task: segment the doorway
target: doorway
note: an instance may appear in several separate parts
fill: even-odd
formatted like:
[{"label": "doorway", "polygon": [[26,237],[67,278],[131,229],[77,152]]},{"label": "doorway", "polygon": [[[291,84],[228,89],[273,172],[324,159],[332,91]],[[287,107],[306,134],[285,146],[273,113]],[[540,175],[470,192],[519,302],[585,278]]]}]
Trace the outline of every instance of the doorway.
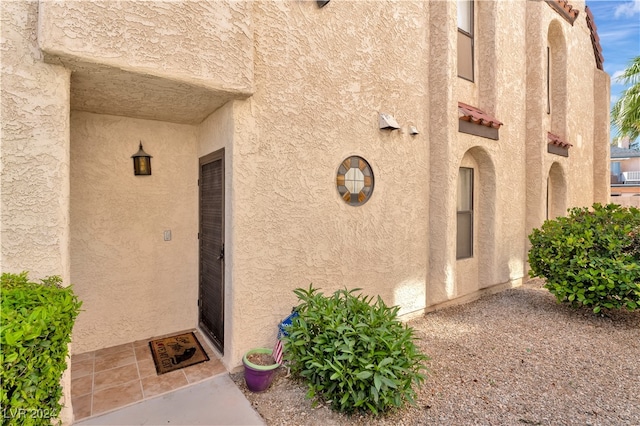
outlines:
[{"label": "doorway", "polygon": [[198,304],[199,308],[199,325],[203,333],[205,333],[220,352],[224,353],[224,194],[225,190],[224,177],[224,148],[201,158],[199,163],[199,290]]}]

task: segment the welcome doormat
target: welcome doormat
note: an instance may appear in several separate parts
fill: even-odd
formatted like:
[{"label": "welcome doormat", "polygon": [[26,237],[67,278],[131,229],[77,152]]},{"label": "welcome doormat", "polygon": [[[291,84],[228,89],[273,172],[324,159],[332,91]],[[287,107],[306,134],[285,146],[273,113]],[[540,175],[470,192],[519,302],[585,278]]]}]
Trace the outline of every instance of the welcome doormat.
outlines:
[{"label": "welcome doormat", "polygon": [[210,360],[193,332],[173,336],[150,341],[149,343],[158,376],[159,375]]}]

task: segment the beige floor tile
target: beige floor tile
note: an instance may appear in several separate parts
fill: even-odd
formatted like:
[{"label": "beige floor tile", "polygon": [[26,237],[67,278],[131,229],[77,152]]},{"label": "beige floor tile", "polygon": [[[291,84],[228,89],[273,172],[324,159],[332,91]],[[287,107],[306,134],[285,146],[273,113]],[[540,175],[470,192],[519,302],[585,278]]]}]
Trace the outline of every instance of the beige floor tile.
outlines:
[{"label": "beige floor tile", "polygon": [[216,359],[212,358],[210,361],[201,363],[182,369],[189,383],[196,383],[203,380],[213,377],[215,375],[225,372],[226,370],[222,363]]},{"label": "beige floor tile", "polygon": [[135,356],[132,347],[130,351],[120,352],[115,353],[110,355],[105,355],[101,357],[97,357],[95,361],[94,370],[95,373],[106,370],[114,368],[123,366],[128,364],[132,364],[136,362]]},{"label": "beige floor tile", "polygon": [[77,362],[90,360],[94,360],[95,352],[84,352],[86,353],[72,355],[71,357],[71,361],[72,363]]},{"label": "beige floor tile", "polygon": [[93,396],[92,415],[94,415],[134,403],[143,399],[143,396],[140,381],[135,381],[93,392]]},{"label": "beige floor tile", "polygon": [[72,399],[84,395],[92,393],[93,383],[93,375],[87,375],[82,377],[71,379],[71,393]]},{"label": "beige floor tile", "polygon": [[154,339],[142,339],[144,340],[140,340],[133,342],[133,345],[134,349],[138,347],[147,346],[147,347],[149,346],[149,342]]},{"label": "beige floor tile", "polygon": [[150,376],[156,376],[157,373],[154,362],[151,358],[147,360],[138,361],[137,366],[138,364],[138,370],[140,378],[144,378]]},{"label": "beige floor tile", "polygon": [[147,398],[174,390],[187,385],[189,383],[181,370],[177,370],[158,376],[149,376],[142,379],[142,385],[144,392],[144,397]]},{"label": "beige floor tile", "polygon": [[94,359],[85,360],[76,362],[71,361],[71,377],[72,379],[81,377],[89,375],[93,373],[94,369]]},{"label": "beige floor tile", "polygon": [[136,364],[135,363],[107,370],[96,372],[94,376],[94,391],[98,391],[110,387],[119,385],[136,380],[139,380],[138,370]]},{"label": "beige floor tile", "polygon": [[126,343],[128,344],[117,345],[119,346],[110,347],[102,349],[95,351],[95,355],[96,359],[107,356],[122,352],[127,352],[132,353],[133,349],[133,343]]},{"label": "beige floor tile", "polygon": [[75,421],[91,416],[91,409],[92,395],[88,394],[78,397],[72,397],[72,402],[73,410]]},{"label": "beige floor tile", "polygon": [[152,356],[151,351],[148,345],[146,347],[144,346],[137,347],[134,349],[136,357],[136,360],[139,362],[145,360],[151,360]]},{"label": "beige floor tile", "polygon": [[[71,361],[71,391],[74,414],[76,421],[129,405],[209,378],[226,371],[216,352],[202,335],[196,331],[196,336],[211,359],[209,361],[158,376],[148,343],[152,338],[91,352],[73,355]],[[157,338],[171,336],[182,333],[171,333]]]}]

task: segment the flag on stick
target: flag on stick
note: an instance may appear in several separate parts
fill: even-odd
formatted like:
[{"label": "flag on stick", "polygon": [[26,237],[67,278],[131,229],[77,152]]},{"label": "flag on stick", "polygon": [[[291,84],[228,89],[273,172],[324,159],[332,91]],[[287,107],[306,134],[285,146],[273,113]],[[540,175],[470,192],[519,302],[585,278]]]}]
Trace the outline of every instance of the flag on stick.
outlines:
[{"label": "flag on stick", "polygon": [[277,341],[274,348],[272,352],[272,355],[276,363],[281,364],[282,364],[283,356],[283,343],[281,339],[281,337],[279,333]]}]

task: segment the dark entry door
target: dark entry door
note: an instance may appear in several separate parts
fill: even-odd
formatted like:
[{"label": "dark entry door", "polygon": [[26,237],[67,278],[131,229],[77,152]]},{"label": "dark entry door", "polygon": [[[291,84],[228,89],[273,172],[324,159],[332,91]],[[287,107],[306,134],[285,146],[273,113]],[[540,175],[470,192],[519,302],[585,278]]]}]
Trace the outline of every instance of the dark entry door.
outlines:
[{"label": "dark entry door", "polygon": [[199,281],[199,324],[202,331],[208,335],[219,350],[223,353],[224,345],[224,187],[224,149],[200,158],[199,187]]}]

